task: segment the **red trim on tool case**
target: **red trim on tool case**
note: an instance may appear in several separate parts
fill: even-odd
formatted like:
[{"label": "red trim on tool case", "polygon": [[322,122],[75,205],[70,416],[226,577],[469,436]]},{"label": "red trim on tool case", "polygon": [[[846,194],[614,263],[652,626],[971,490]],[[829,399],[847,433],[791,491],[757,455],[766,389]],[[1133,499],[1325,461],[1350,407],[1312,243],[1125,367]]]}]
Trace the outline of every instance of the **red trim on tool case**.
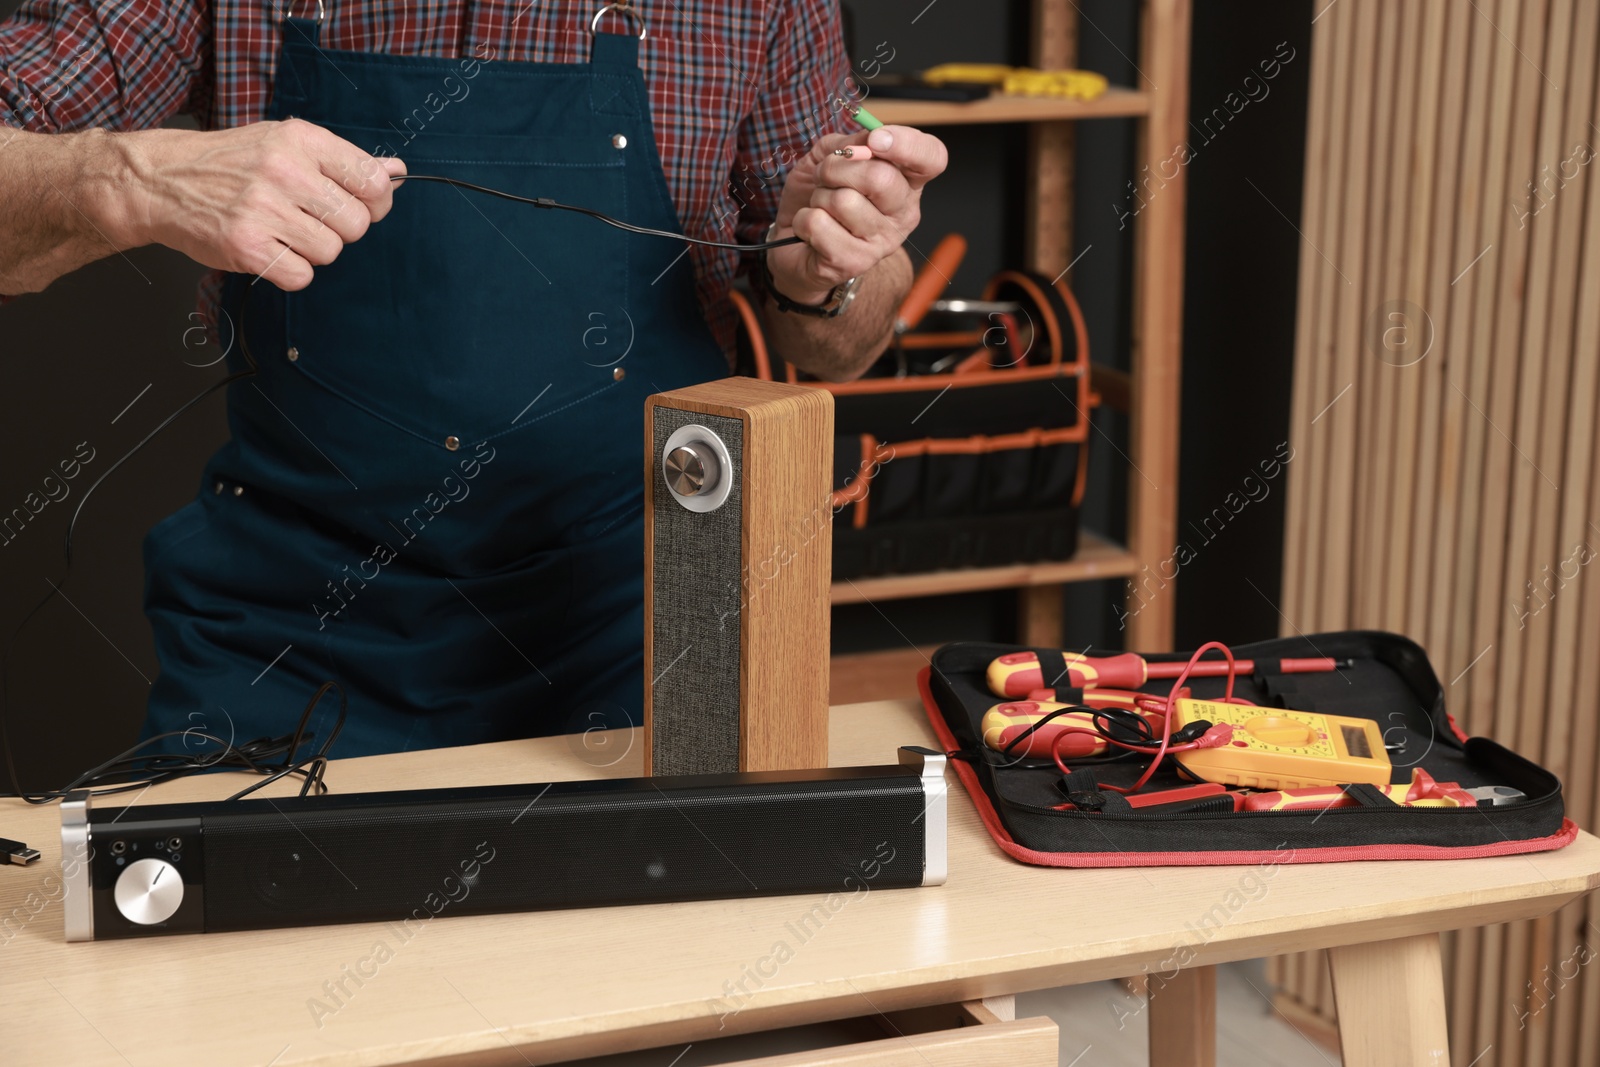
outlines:
[{"label": "red trim on tool case", "polygon": [[[1366,860],[1457,859],[1510,855],[1552,850],[1569,845],[1580,830],[1572,820],[1563,818],[1561,831],[1547,837],[1459,847],[1384,844],[1279,850],[1085,853],[1048,852],[1031,849],[1017,843],[1008,832],[970,762],[954,755],[949,761],[954,766],[986,829],[1004,853],[1021,862],[1043,866],[1081,868],[1160,866],[1194,866],[1332,862]],[[958,753],[960,745],[948,726],[930,688],[931,666],[918,672],[918,685],[925,711],[945,753]]]}]

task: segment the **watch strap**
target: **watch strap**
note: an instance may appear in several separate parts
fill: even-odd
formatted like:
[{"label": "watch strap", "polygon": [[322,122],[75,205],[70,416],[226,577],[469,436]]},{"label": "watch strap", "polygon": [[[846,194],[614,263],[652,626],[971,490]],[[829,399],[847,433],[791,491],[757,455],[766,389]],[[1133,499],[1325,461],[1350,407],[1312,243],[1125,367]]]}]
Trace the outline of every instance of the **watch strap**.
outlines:
[{"label": "watch strap", "polygon": [[[758,256],[756,280],[759,286],[769,296],[780,311],[824,318],[836,317],[844,311],[853,300],[860,283],[860,276],[854,277],[833,288],[826,299],[820,304],[804,304],[791,299],[778,290],[772,277],[767,259],[767,250],[762,250]],[[778,224],[772,223],[766,232],[765,241],[773,240]]]}]

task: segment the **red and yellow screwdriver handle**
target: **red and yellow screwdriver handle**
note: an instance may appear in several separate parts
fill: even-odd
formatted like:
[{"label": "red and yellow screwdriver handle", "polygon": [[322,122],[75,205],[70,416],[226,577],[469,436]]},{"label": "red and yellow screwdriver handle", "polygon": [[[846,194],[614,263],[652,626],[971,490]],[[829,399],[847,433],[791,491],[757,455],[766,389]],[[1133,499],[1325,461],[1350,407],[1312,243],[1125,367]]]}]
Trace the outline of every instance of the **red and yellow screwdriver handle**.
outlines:
[{"label": "red and yellow screwdriver handle", "polygon": [[[1059,703],[1081,704],[1093,707],[1119,707],[1158,712],[1164,716],[1167,699],[1164,695],[1106,689],[1082,689],[1074,687],[1035,688],[1026,695],[1025,699],[1032,701],[1049,701]],[[1191,689],[1186,686],[1178,691],[1176,699],[1192,699]]]},{"label": "red and yellow screwdriver handle", "polygon": [[[1361,803],[1339,786],[1286,790],[1248,795],[1238,807],[1244,811],[1304,811],[1357,806]],[[1414,768],[1410,784],[1396,784],[1380,787],[1396,804],[1412,807],[1477,807],[1477,799],[1454,782],[1438,783],[1422,768]]]},{"label": "red and yellow screwdriver handle", "polygon": [[1110,687],[1127,690],[1140,688],[1148,679],[1145,660],[1136,654],[1128,653],[1110,657],[1091,657],[1074,653],[1064,653],[1067,670],[1067,678],[1046,680],[1037,655],[1032,652],[1019,652],[1000,656],[991,662],[987,670],[987,679],[991,692],[998,696],[1015,698],[1059,682],[1078,688]]},{"label": "red and yellow screwdriver handle", "polygon": [[[1078,688],[1110,687],[1128,690],[1137,689],[1152,680],[1178,678],[1187,670],[1191,678],[1222,677],[1229,673],[1227,660],[1208,659],[1191,664],[1184,661],[1162,661],[1152,664],[1133,652],[1098,658],[1070,652],[1062,653],[1066,668],[1066,678],[1045,679],[1042,666],[1035,652],[1025,651],[1003,655],[990,662],[986,674],[988,684],[994,695],[1016,699],[1036,689],[1063,684]],[[1325,672],[1339,669],[1340,661],[1323,657],[1285,658],[1277,661],[1277,670],[1284,674]],[[1234,674],[1241,676],[1251,674],[1255,668],[1254,660],[1236,659],[1233,663]]]},{"label": "red and yellow screwdriver handle", "polygon": [[[1096,728],[1092,712],[1074,711],[1057,716],[1030,733],[1029,729],[1053,713],[1072,706],[1051,701],[1028,700],[997,704],[985,713],[980,725],[984,744],[994,751],[1002,752],[1026,732],[1028,736],[1009,753],[1018,756],[1050,757],[1058,738],[1067,730],[1067,737],[1059,751],[1063,759],[1099,755],[1105,752],[1107,747],[1105,740],[1091,733],[1070,732],[1070,728],[1092,730]],[[1141,694],[1107,690],[1096,692],[1087,704],[1096,708],[1120,708],[1141,711],[1159,736],[1165,717],[1158,713],[1161,702]]]}]

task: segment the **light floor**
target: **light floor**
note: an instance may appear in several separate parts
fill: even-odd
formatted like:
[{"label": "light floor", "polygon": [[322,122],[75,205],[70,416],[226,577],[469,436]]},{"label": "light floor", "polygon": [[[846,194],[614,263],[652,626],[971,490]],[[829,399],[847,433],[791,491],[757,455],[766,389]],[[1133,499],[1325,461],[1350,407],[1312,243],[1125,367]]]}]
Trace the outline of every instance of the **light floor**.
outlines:
[{"label": "light floor", "polygon": [[[1060,1067],[1143,1067],[1147,1062],[1147,1023],[1141,999],[1128,995],[1119,983],[1103,982],[1020,995],[1016,998],[1018,1018],[1048,1015],[1058,1023],[1061,1035]],[[1272,1009],[1261,963],[1256,961],[1218,967],[1218,1067],[1339,1067],[1339,1054],[1315,1044],[1295,1030]],[[823,1048],[848,1042],[882,1040],[886,1031],[869,1019],[859,1019],[590,1059],[576,1062],[572,1067],[703,1067],[756,1057]]]},{"label": "light floor", "polygon": [[[1018,1018],[1047,1015],[1057,1021],[1061,1035],[1060,1067],[1144,1067],[1147,1063],[1147,1020],[1142,1009],[1143,1001],[1126,993],[1120,983],[1104,982],[1020,995],[1016,998]],[[1217,1063],[1221,1067],[1338,1067],[1339,1054],[1316,1044],[1289,1025],[1272,1009],[1261,963],[1256,961],[1218,966]]]}]

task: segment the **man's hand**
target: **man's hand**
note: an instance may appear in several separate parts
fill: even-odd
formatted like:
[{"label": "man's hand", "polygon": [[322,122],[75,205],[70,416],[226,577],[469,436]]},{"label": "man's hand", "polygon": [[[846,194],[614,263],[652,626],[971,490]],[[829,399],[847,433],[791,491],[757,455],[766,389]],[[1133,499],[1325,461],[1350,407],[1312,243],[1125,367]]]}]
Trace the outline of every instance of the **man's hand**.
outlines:
[{"label": "man's hand", "polygon": [[[846,381],[863,373],[890,342],[895,312],[909,289],[913,271],[901,246],[920,220],[921,188],[944,170],[948,157],[944,145],[935,137],[904,126],[888,126],[874,131],[824,137],[791,169],[781,197],[776,222],[778,235],[799,234],[806,243],[773,250],[766,255],[773,286],[792,301],[820,305],[835,287],[853,277],[861,277],[860,288],[849,310],[835,319],[780,312],[770,302],[764,306],[763,322],[771,345],[779,355],[802,370],[830,381]],[[858,151],[854,158],[834,154],[838,148],[868,146],[871,158]]]},{"label": "man's hand", "polygon": [[[821,303],[832,289],[852,277],[863,275],[898,250],[920,221],[920,199],[923,186],[945,170],[948,154],[940,139],[907,126],[886,126],[878,130],[820,138],[789,173],[776,216],[778,235],[799,234],[806,243],[769,251],[768,263],[776,288],[788,298],[800,303]],[[864,144],[871,149],[871,160],[834,155],[836,149]]]},{"label": "man's hand", "polygon": [[104,205],[104,232],[119,248],[158,243],[176,249],[207,266],[258,275],[285,290],[300,290],[311,283],[315,267],[332,263],[345,245],[358,240],[391,209],[394,184],[390,179],[406,172],[400,159],[375,157],[322,128],[301,120],[258,123],[221,132],[155,131],[112,138],[120,162],[113,196]]}]

